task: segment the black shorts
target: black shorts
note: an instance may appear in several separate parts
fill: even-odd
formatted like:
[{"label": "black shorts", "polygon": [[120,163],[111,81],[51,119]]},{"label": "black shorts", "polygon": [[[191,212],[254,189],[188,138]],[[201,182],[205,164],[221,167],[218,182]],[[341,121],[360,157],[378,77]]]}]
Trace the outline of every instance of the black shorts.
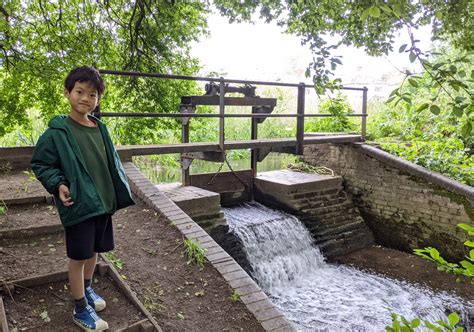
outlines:
[{"label": "black shorts", "polygon": [[102,252],[106,252],[114,249],[114,240],[112,222],[112,216],[109,214],[104,214],[86,220],[70,227],[65,227],[66,246],[67,256],[74,260],[84,260],[93,257],[95,253]]}]

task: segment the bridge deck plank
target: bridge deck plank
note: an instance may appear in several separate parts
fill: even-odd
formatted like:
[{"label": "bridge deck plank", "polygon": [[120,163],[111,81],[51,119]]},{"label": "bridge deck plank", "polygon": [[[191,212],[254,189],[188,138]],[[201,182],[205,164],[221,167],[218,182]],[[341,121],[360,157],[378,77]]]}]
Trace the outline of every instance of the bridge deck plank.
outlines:
[{"label": "bridge deck plank", "polygon": [[[163,154],[172,153],[198,152],[211,151],[218,151],[220,146],[216,143],[206,143],[201,142],[197,143],[185,143],[171,144],[149,145],[145,145],[123,146],[117,147],[119,154],[123,157],[127,158],[132,156],[141,155]],[[278,139],[261,139],[253,140],[227,141],[224,145],[226,150],[257,148],[266,148],[287,146],[289,147],[297,145],[297,140],[292,138],[280,138]],[[334,135],[331,136],[304,137],[303,145],[330,143],[346,143],[361,142],[361,135]]]}]

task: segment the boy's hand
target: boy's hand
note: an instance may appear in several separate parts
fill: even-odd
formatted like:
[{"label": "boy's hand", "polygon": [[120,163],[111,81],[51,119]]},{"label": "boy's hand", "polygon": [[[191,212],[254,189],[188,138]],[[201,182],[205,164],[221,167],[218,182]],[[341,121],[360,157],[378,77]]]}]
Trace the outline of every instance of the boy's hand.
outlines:
[{"label": "boy's hand", "polygon": [[71,197],[70,196],[69,189],[66,185],[62,184],[61,184],[58,189],[59,193],[59,197],[62,202],[64,206],[70,206],[74,204]]}]

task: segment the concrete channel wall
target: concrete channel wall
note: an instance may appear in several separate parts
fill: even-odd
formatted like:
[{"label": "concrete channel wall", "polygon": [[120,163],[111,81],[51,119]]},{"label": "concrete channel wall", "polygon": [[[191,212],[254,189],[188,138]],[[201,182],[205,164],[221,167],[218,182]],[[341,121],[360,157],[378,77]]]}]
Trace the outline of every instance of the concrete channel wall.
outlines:
[{"label": "concrete channel wall", "polygon": [[345,189],[351,194],[363,217],[373,232],[376,242],[382,245],[410,252],[415,248],[422,248],[429,246],[439,249],[444,257],[453,260],[461,259],[468,252],[462,243],[468,238],[466,232],[457,227],[458,223],[474,224],[474,189],[451,180],[439,174],[427,171],[418,166],[382,152],[378,153],[375,148],[364,145],[335,145],[326,144],[305,146],[304,161],[316,166],[326,166],[343,176]]}]

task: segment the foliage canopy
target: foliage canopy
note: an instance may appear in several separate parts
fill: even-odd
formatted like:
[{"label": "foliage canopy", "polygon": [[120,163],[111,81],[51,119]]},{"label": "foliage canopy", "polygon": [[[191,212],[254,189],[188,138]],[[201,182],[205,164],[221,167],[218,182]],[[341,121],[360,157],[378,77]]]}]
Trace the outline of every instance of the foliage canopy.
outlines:
[{"label": "foliage canopy", "polygon": [[[342,64],[341,56],[336,54],[338,48],[342,45],[350,45],[363,48],[367,54],[377,56],[388,53],[394,49],[394,39],[397,32],[406,28],[409,38],[407,44],[401,46],[399,51],[407,53],[411,62],[420,61],[425,71],[433,78],[430,87],[435,91],[432,98],[417,106],[419,108],[429,108],[433,113],[441,111],[438,100],[439,95],[446,95],[451,99],[450,110],[463,119],[463,133],[465,137],[470,135],[474,124],[473,85],[474,71],[459,70],[460,66],[470,65],[472,70],[474,43],[474,16],[474,2],[469,0],[449,1],[424,0],[420,1],[399,0],[371,1],[322,0],[318,1],[289,0],[285,1],[271,0],[214,0],[222,14],[229,16],[231,21],[251,21],[255,12],[267,21],[275,21],[289,32],[302,37],[302,43],[309,46],[313,54],[313,59],[306,72],[307,77],[312,75],[317,91],[322,92],[326,88],[333,88],[339,84],[341,80],[331,78],[332,72],[337,66]],[[424,25],[430,25],[433,33],[432,39],[452,45],[461,52],[460,56],[452,61],[434,63],[431,58],[431,53],[418,48],[414,29]],[[410,103],[411,95],[397,90],[392,95],[394,101],[405,100]],[[407,72],[408,83],[416,88],[418,77],[412,73]]]},{"label": "foliage canopy", "polygon": [[[86,64],[108,69],[189,74],[196,73],[199,63],[189,55],[189,44],[207,31],[205,17],[207,10],[203,3],[196,1],[189,2],[171,1],[76,1],[72,0],[48,1],[31,1],[9,0],[0,4],[0,102],[1,106],[0,121],[3,125],[0,129],[0,136],[18,125],[26,124],[27,118],[25,110],[32,107],[40,109],[44,117],[48,118],[64,109],[62,94],[63,80],[69,70],[76,66]],[[102,103],[108,109],[131,111],[138,109],[143,112],[160,111],[165,112],[176,109],[178,97],[193,89],[194,83],[175,81],[129,79],[107,76],[107,83],[113,87],[104,96]],[[131,122],[123,121],[120,128],[125,131],[148,128],[152,132],[156,125],[154,121],[143,120]],[[144,130],[138,130],[137,136]]]},{"label": "foliage canopy", "polygon": [[[332,71],[343,62],[336,50],[342,45],[361,47],[370,55],[388,54],[394,47],[394,37],[402,28],[407,30],[410,40],[398,50],[406,53],[411,61],[419,61],[432,80],[427,84],[433,91],[432,96],[418,105],[409,105],[421,109],[428,109],[434,113],[440,113],[440,98],[447,96],[452,101],[447,105],[461,120],[463,136],[470,136],[473,127],[472,56],[474,49],[474,19],[471,14],[474,10],[474,4],[471,0],[448,1],[425,0],[415,1],[403,0],[369,1],[325,0],[315,1],[291,0],[242,0],[186,1],[155,0],[81,1],[74,0],[38,1],[5,0],[0,3],[0,105],[1,136],[27,121],[26,109],[33,107],[40,109],[45,119],[56,113],[63,105],[61,82],[66,72],[76,65],[91,64],[101,68],[182,74],[194,74],[198,69],[198,62],[189,56],[189,44],[207,32],[206,16],[213,5],[232,21],[251,21],[255,12],[267,21],[275,21],[290,33],[300,36],[303,44],[308,45],[314,54],[305,75],[312,77],[318,92],[337,87],[341,81],[332,78]],[[102,104],[106,109],[148,112],[154,111],[168,112],[177,108],[180,95],[192,93],[194,83],[174,81],[131,79],[108,77],[109,86],[113,86],[105,96]],[[431,25],[434,39],[452,45],[461,52],[457,59],[435,63],[431,53],[419,49],[414,29],[423,25]],[[123,143],[137,143],[145,136],[151,141],[157,139],[156,121],[152,120],[117,121]],[[394,91],[392,101],[411,103],[413,95],[401,88]],[[407,73],[406,83],[416,89],[420,85],[418,75]],[[164,121],[164,127],[174,127],[174,121]],[[461,68],[471,66],[470,71]],[[134,136],[127,133],[137,131]]]}]

